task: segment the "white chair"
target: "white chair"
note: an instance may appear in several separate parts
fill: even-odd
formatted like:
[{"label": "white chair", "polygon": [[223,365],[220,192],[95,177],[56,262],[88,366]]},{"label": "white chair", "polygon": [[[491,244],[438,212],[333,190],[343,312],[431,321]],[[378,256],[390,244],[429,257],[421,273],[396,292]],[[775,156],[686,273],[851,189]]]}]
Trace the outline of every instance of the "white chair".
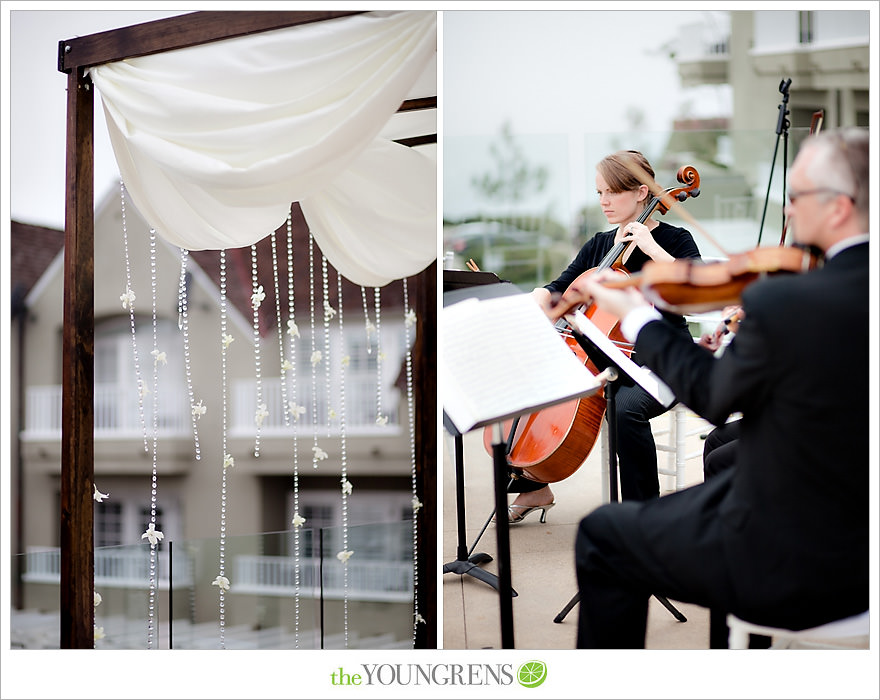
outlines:
[{"label": "white chair", "polygon": [[[690,411],[684,404],[679,403],[662,417],[668,419],[668,427],[664,429],[654,430],[654,434],[657,452],[667,452],[666,466],[663,466],[662,461],[658,459],[658,473],[665,477],[666,491],[676,491],[685,487],[685,465],[688,460],[702,456],[702,444],[698,450],[688,453],[686,449],[687,438],[693,435],[709,431],[704,424],[688,432],[687,427],[687,418]],[[659,442],[658,439],[668,435],[668,442]]]},{"label": "white chair", "polygon": [[811,648],[816,649],[869,649],[869,611],[809,629],[797,631],[754,624],[743,620],[731,614],[726,617],[729,630],[729,640],[728,645],[730,649],[747,649],[749,645],[749,636],[752,634],[771,637],[771,649]]}]

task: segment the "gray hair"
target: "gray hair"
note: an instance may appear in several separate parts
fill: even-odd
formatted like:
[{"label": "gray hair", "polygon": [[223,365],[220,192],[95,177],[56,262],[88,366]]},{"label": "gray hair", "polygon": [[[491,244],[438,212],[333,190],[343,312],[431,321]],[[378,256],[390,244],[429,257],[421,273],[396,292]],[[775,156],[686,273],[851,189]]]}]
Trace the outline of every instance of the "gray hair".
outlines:
[{"label": "gray hair", "polygon": [[812,148],[814,154],[805,171],[808,176],[817,186],[829,188],[850,196],[863,223],[863,229],[867,230],[870,196],[869,183],[869,132],[865,129],[853,127],[826,131],[807,138],[802,146]]}]

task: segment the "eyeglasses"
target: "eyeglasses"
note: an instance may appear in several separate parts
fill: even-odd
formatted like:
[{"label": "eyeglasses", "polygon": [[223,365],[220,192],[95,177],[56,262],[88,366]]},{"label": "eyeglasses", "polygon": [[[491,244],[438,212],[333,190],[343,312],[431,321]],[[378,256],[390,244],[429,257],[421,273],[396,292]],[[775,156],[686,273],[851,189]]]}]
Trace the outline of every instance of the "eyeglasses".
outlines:
[{"label": "eyeglasses", "polygon": [[799,191],[790,190],[788,194],[788,199],[790,204],[794,204],[798,198],[809,195],[824,193],[832,193],[841,196],[845,196],[854,202],[854,198],[850,195],[848,193],[831,188],[817,188],[815,189],[802,191],[798,192]]}]

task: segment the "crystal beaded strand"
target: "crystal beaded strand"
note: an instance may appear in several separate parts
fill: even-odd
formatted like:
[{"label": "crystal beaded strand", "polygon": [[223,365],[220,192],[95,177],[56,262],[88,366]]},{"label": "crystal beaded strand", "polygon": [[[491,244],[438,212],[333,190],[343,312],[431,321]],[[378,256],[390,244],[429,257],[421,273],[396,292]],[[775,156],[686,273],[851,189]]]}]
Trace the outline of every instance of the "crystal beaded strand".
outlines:
[{"label": "crystal beaded strand", "polygon": [[129,311],[133,358],[138,392],[138,408],[144,443],[144,451],[149,453],[148,438],[144,410],[144,397],[146,389],[141,373],[136,335],[135,317],[133,305],[135,297],[131,285],[131,270],[127,231],[124,182],[120,181],[121,210],[126,276],[126,290],[123,296],[125,300],[122,308],[128,307]]},{"label": "crystal beaded strand", "polygon": [[382,412],[382,380],[384,355],[382,351],[381,340],[381,330],[380,309],[381,305],[380,290],[379,286],[374,288],[375,323],[377,354],[376,359],[377,373],[376,388],[377,394],[376,399],[377,403],[376,408],[376,424],[382,426],[387,424],[388,418]]},{"label": "crystal beaded strand", "polygon": [[[340,365],[339,401],[340,439],[342,495],[342,550],[347,552],[349,543],[348,520],[347,460],[346,437],[346,415],[345,392],[346,368],[349,358],[344,352]],[[343,563],[343,612],[344,648],[348,648],[349,638],[349,582],[347,565]],[[339,347],[345,349],[345,338],[343,322],[342,276],[337,272],[337,291]]]},{"label": "crystal beaded strand", "polygon": [[195,451],[195,460],[201,459],[198,431],[198,422],[202,408],[200,400],[199,407],[195,405],[192,379],[188,324],[188,302],[187,297],[188,293],[186,279],[186,270],[189,253],[186,249],[180,248],[181,259],[178,298],[178,307],[179,319],[178,326],[183,335],[184,359],[187,390],[192,417],[192,423]]},{"label": "crystal beaded strand", "polygon": [[264,295],[263,290],[258,281],[257,262],[257,249],[256,244],[251,244],[252,298],[254,342],[256,390],[256,403],[257,409],[255,417],[256,429],[254,456],[259,458],[261,429],[263,420],[266,416],[266,407],[263,401],[261,370],[259,315],[259,307]]},{"label": "crystal beaded strand", "polygon": [[[157,485],[158,415],[158,367],[161,355],[158,346],[157,307],[156,235],[155,229],[150,228],[150,259],[151,281],[152,311],[152,329],[154,362],[153,373],[152,416],[152,472],[151,487],[150,520],[148,531],[155,531],[156,519]],[[155,624],[156,570],[157,542],[150,538],[150,572],[148,626],[148,648],[152,648],[152,644]]]},{"label": "crystal beaded strand", "polygon": [[298,420],[299,416],[297,400],[297,369],[296,340],[298,333],[295,321],[294,288],[294,271],[292,215],[288,213],[287,224],[288,303],[288,338],[291,363],[291,407],[293,411],[293,458],[294,564],[294,648],[299,648],[300,595],[301,573],[300,550],[300,534],[301,524],[296,520],[299,516],[299,478],[298,455]]},{"label": "crystal beaded strand", "polygon": [[[220,528],[219,549],[219,578],[225,576],[226,509],[227,505],[227,468],[232,462],[232,458],[228,451],[228,442],[227,438],[228,422],[227,352],[227,348],[231,338],[227,335],[227,285],[226,250],[220,250],[220,314],[221,336],[221,390],[222,412],[222,446],[223,458],[221,488]],[[219,586],[219,626],[220,648],[225,650],[225,595],[224,586]]]},{"label": "crystal beaded strand", "polygon": [[422,504],[418,498],[416,466],[415,445],[414,400],[412,377],[412,351],[410,329],[415,322],[415,316],[409,307],[407,280],[403,278],[403,293],[405,317],[404,323],[406,391],[408,416],[409,439],[413,510],[412,527],[413,573],[414,614],[413,633],[413,645],[416,641],[417,627],[421,618],[418,605],[418,570],[418,512]]},{"label": "crystal beaded strand", "polygon": [[284,332],[281,313],[281,304],[280,287],[278,271],[278,262],[276,240],[276,233],[273,231],[270,235],[272,258],[273,277],[275,300],[275,310],[278,335],[281,385],[281,403],[285,426],[289,426],[289,412],[287,409],[287,384],[286,380],[287,368],[287,363],[285,359],[283,337]]},{"label": "crystal beaded strand", "polygon": [[310,302],[310,330],[312,378],[311,385],[312,422],[313,432],[313,452],[312,465],[315,470],[318,466],[318,444],[317,440],[318,426],[317,401],[317,365],[320,361],[320,352],[316,351],[315,334],[315,297],[314,290],[315,286],[314,271],[314,241],[311,231],[309,231],[309,258]]},{"label": "crystal beaded strand", "polygon": [[366,351],[369,356],[372,352],[372,338],[371,340],[372,333],[375,329],[369,318],[368,306],[365,287],[361,286],[361,294],[364,313],[366,341]]},{"label": "crystal beaded strand", "polygon": [[322,254],[321,264],[322,268],[323,314],[324,346],[323,362],[325,369],[325,386],[327,411],[326,426],[326,437],[330,437],[331,420],[334,416],[332,400],[333,396],[331,381],[330,322],[336,312],[330,304],[329,291],[329,276],[326,256]]}]

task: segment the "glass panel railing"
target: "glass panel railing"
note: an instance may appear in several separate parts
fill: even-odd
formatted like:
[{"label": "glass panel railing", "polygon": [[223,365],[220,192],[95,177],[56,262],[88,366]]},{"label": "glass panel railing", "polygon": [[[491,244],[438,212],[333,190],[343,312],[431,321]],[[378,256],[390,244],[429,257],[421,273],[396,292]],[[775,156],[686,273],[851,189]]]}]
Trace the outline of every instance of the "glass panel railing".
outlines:
[{"label": "glass panel railing", "polygon": [[[621,149],[639,149],[654,167],[656,183],[662,188],[678,187],[677,172],[684,165],[694,166],[700,177],[700,194],[683,202],[684,215],[673,210],[654,218],[690,229],[705,259],[711,260],[763,246],[780,244],[783,229],[784,161],[791,163],[810,128],[791,127],[787,143],[779,143],[775,131],[698,130],[540,135],[446,135],[444,139],[444,268],[462,270],[471,257],[482,270],[493,272],[526,291],[555,279],[591,235],[612,228],[600,209],[595,192],[595,166],[604,156]],[[497,154],[509,138],[508,150],[517,154],[516,168],[500,169]],[[789,231],[785,242],[793,240]]]},{"label": "glass panel railing", "polygon": [[[161,542],[153,562],[147,544],[95,548],[95,590],[101,600],[95,609],[96,649],[237,649],[412,648],[414,583],[411,520],[391,523],[270,533],[225,538],[223,550],[224,573],[230,588],[222,593],[214,582],[220,573],[220,539]],[[11,648],[59,649],[60,549],[40,549],[13,558],[15,602],[10,625]],[[351,552],[345,563],[337,554]]]}]

